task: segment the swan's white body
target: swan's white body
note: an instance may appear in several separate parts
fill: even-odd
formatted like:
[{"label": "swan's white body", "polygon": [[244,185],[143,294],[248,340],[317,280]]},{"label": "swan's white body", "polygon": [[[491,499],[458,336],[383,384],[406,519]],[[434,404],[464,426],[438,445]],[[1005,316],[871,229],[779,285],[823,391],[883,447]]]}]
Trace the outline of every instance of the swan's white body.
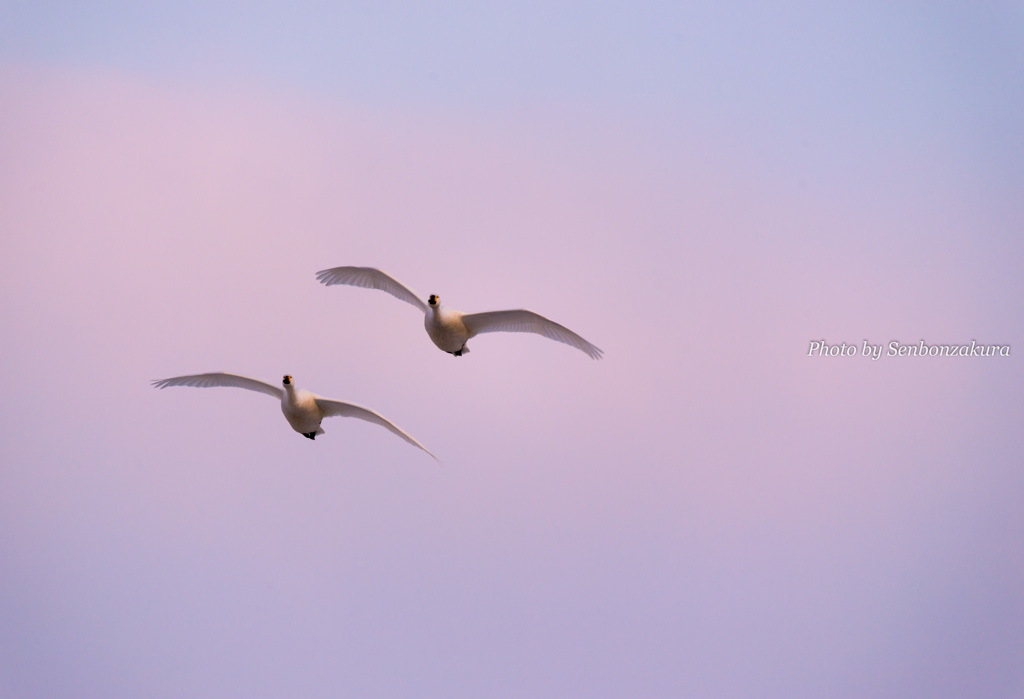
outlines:
[{"label": "swan's white body", "polygon": [[343,266],[320,271],[316,274],[319,281],[327,286],[341,284],[381,290],[417,307],[424,315],[424,326],[433,343],[443,351],[459,356],[469,352],[466,342],[478,334],[490,332],[530,332],[561,342],[582,351],[594,359],[600,359],[604,352],[571,330],[532,311],[524,309],[467,314],[440,305],[438,295],[431,295],[425,303],[411,289],[377,268]]},{"label": "swan's white body", "polygon": [[375,411],[356,404],[326,398],[296,387],[290,376],[285,375],[280,388],[262,380],[230,373],[217,372],[204,374],[181,376],[152,382],[154,386],[160,389],[173,386],[210,387],[236,387],[263,393],[279,399],[284,416],[295,431],[310,439],[324,432],[320,424],[324,418],[336,416],[353,417],[379,425],[411,444],[426,452],[436,459],[422,444]]},{"label": "swan's white body", "polygon": [[448,353],[460,352],[462,354],[469,353],[465,343],[473,336],[463,320],[465,314],[457,310],[439,306],[427,306],[424,318],[424,326],[430,338],[437,347]]}]

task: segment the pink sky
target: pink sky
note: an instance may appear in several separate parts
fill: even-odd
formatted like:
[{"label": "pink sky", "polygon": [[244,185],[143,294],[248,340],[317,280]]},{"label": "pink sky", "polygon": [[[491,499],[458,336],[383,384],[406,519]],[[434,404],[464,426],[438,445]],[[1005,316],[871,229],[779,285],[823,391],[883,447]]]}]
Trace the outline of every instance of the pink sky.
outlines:
[{"label": "pink sky", "polygon": [[[15,696],[1010,696],[1023,691],[1022,495],[1020,206],[989,187],[986,163],[963,163],[961,146],[907,143],[849,157],[874,177],[774,161],[705,126],[584,114],[570,103],[497,112],[353,105],[340,99],[252,86],[223,91],[105,70],[11,67],[0,69],[0,298],[9,381],[0,454],[0,694]],[[457,360],[433,348],[414,309],[382,293],[317,284],[315,271],[340,264],[374,265],[464,311],[528,307],[569,326],[607,352],[602,362],[536,336],[498,335],[476,338],[470,356]],[[276,381],[286,372],[312,391],[374,407],[424,442],[442,465],[371,425],[334,418],[314,444],[293,433],[267,397],[232,389],[154,391],[149,380],[204,371],[232,371]],[[1010,344],[1015,354],[1001,359],[806,358],[809,341]]]}]

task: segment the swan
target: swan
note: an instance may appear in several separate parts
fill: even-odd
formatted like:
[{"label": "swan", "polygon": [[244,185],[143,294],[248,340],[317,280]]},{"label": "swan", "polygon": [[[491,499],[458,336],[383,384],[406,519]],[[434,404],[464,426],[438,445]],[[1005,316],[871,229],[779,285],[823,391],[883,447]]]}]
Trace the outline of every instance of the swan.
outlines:
[{"label": "swan", "polygon": [[235,387],[260,392],[280,400],[282,413],[294,430],[311,440],[324,432],[320,424],[323,418],[337,416],[358,418],[381,426],[409,443],[424,451],[436,460],[434,455],[415,439],[378,413],[368,408],[351,403],[325,398],[305,390],[296,388],[292,376],[286,375],[282,378],[283,389],[262,380],[232,373],[216,372],[183,376],[153,381],[151,385],[161,389],[173,386],[208,387]]},{"label": "swan", "polygon": [[328,286],[342,284],[384,291],[418,308],[424,315],[424,326],[433,343],[442,350],[458,357],[468,353],[467,341],[480,333],[495,332],[530,332],[563,343],[580,350],[595,360],[602,357],[603,351],[571,330],[532,311],[523,309],[486,312],[468,314],[440,305],[440,297],[432,293],[425,302],[411,289],[379,269],[368,267],[342,266],[318,271],[316,276],[321,283]]}]

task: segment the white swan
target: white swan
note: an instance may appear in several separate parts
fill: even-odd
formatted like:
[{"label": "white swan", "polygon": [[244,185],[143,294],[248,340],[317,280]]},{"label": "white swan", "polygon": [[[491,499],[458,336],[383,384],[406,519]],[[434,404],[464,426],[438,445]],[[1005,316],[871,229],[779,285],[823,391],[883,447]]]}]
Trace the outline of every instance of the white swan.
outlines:
[{"label": "white swan", "polygon": [[433,343],[442,350],[457,356],[469,353],[466,342],[480,333],[495,332],[530,332],[558,341],[581,350],[593,359],[601,359],[603,351],[571,330],[532,311],[523,309],[466,314],[440,305],[439,295],[431,295],[425,303],[409,288],[379,269],[367,267],[342,266],[319,271],[316,276],[319,281],[327,286],[341,284],[381,290],[415,306],[424,313],[424,326]]},{"label": "white swan", "polygon": [[285,375],[282,381],[283,389],[262,380],[230,373],[218,372],[175,377],[151,382],[154,386],[161,389],[172,386],[211,387],[238,387],[267,394],[280,400],[282,412],[293,429],[311,440],[325,432],[320,425],[323,418],[336,416],[353,417],[380,425],[407,442],[426,452],[436,460],[435,456],[414,438],[375,411],[355,404],[325,398],[302,389],[297,389],[290,375]]}]

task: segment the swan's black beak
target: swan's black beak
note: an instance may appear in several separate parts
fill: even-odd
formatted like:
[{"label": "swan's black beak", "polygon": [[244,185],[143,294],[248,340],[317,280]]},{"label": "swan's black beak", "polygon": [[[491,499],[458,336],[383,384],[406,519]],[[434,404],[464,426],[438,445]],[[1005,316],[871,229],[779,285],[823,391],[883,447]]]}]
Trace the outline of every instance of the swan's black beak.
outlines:
[{"label": "swan's black beak", "polygon": [[429,305],[434,306],[438,304],[439,299],[437,295],[430,295],[429,299],[428,300]]},{"label": "swan's black beak", "polygon": [[289,375],[285,375],[283,378],[283,383],[284,385],[288,385],[292,382],[292,377]]}]

